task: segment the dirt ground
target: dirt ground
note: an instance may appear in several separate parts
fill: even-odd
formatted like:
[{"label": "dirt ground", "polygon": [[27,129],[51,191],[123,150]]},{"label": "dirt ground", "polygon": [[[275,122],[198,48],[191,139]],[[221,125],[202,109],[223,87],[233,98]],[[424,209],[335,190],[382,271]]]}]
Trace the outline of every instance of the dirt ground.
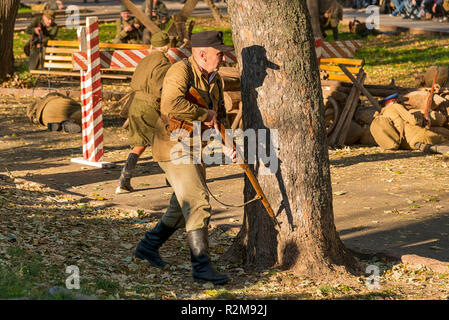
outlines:
[{"label": "dirt ground", "polygon": [[[113,102],[103,101],[105,161],[117,163],[116,168],[100,169],[74,163],[69,160],[82,156],[81,134],[49,133],[45,128],[30,124],[25,117],[26,104],[33,102],[33,98],[4,96],[0,100],[0,176],[1,196],[0,252],[7,250],[12,242],[5,243],[11,233],[23,248],[48,248],[36,250],[44,257],[45,263],[68,264],[72,259],[90,266],[92,279],[98,276],[92,266],[107,264],[108,260],[94,259],[95,253],[99,255],[110,253],[123,263],[119,266],[111,266],[120,275],[116,280],[122,290],[119,297],[148,298],[260,298],[273,297],[291,299],[311,298],[414,299],[447,299],[449,295],[449,184],[448,158],[440,155],[427,156],[419,152],[398,151],[386,152],[374,147],[370,148],[360,146],[330,151],[333,198],[336,227],[346,246],[366,255],[366,264],[380,264],[383,288],[374,292],[363,287],[363,279],[353,279],[354,283],[337,284],[330,286],[295,278],[278,270],[269,270],[259,275],[235,266],[219,266],[243,282],[224,289],[196,285],[190,280],[188,288],[181,288],[165,271],[160,279],[167,280],[158,286],[147,267],[134,262],[131,256],[132,248],[148,227],[154,224],[166,208],[172,189],[166,186],[161,169],[152,161],[151,150],[146,151],[139,163],[132,183],[136,190],[131,193],[116,195],[115,190],[120,171],[129,151],[126,130],[121,128],[123,121],[111,107]],[[242,221],[243,208],[226,208],[211,199],[213,210],[211,225],[213,229],[212,252],[219,256],[230,244]],[[208,167],[207,172],[209,189],[223,201],[236,204],[242,202],[243,175],[237,165]],[[53,228],[31,224],[28,230],[20,221],[26,217],[39,220],[41,214],[48,214],[47,221],[58,222],[55,227],[62,236],[55,236],[58,241],[71,243],[80,237],[82,242],[99,241],[96,245],[88,245],[96,264],[87,258],[81,258],[76,246],[70,248],[70,255],[38,237],[33,232],[54,233]],[[184,234],[176,232],[175,242],[180,251],[168,256],[180,266],[174,273],[181,277],[189,277],[187,254],[182,258],[176,258],[179,253],[186,253]],[[415,263],[401,263],[400,258],[407,255],[433,259],[440,271]],[[95,290],[90,293],[109,298],[118,298],[111,288],[92,285]],[[370,253],[383,253],[398,260],[379,260],[380,254],[373,258]],[[150,284],[146,287],[135,289],[139,279]],[[21,209],[29,215],[12,215]],[[115,252],[114,245],[123,251]],[[128,279],[138,274],[137,279]],[[279,293],[279,287],[286,289]]]}]

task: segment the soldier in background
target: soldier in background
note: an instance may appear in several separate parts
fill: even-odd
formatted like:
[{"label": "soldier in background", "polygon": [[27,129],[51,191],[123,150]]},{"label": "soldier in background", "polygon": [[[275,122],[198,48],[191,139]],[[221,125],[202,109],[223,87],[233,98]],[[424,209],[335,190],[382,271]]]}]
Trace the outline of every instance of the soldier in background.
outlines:
[{"label": "soldier in background", "polygon": [[43,68],[44,57],[45,53],[45,48],[49,39],[53,40],[56,38],[58,31],[58,26],[54,21],[55,15],[53,10],[44,10],[43,15],[35,17],[27,28],[26,33],[30,34],[31,38],[29,42],[25,45],[24,51],[29,57],[29,70],[33,70]]},{"label": "soldier in background", "polygon": [[121,18],[120,20],[117,20],[117,33],[113,43],[142,43],[142,33],[144,28],[136,17],[132,17],[131,12],[125,7],[127,6],[122,5],[120,14]]},{"label": "soldier in background", "polygon": [[140,61],[137,66],[132,78],[130,85],[133,91],[133,95],[128,114],[129,126],[129,131],[128,138],[132,149],[122,170],[116,193],[120,193],[134,191],[130,183],[133,171],[141,154],[145,151],[146,147],[152,145],[155,125],[160,116],[160,103],[162,86],[163,80],[168,69],[171,65],[168,59],[167,52],[169,48],[170,39],[166,32],[159,32],[152,36],[151,43],[153,50],[151,54]]},{"label": "soldier in background", "polygon": [[323,38],[326,38],[325,30],[331,29],[333,33],[333,37],[336,42],[338,39],[338,27],[339,23],[343,18],[343,7],[335,0],[334,0],[324,14],[320,16],[320,25],[323,36]]},{"label": "soldier in background", "polygon": [[51,93],[42,98],[42,99],[31,104],[27,108],[27,116],[32,123],[42,125],[47,127],[49,131],[62,131],[70,133],[77,133],[81,132],[81,105],[73,99],[58,93]]},{"label": "soldier in background", "polygon": [[[167,8],[165,4],[162,1],[158,0],[152,0],[153,2],[152,7],[152,11],[150,17],[152,21],[156,23],[161,30],[164,30],[166,25],[170,19],[169,13]],[[141,8],[142,12],[145,12],[146,4],[144,1]]]},{"label": "soldier in background", "polygon": [[376,113],[375,117],[370,126],[370,131],[374,139],[379,146],[386,150],[420,150],[427,153],[444,153],[449,152],[449,141],[441,135],[437,133],[422,127],[423,123],[423,118],[417,116],[417,113],[412,114],[402,105],[397,102],[398,95],[396,94],[386,98],[381,101],[382,109],[380,113]]}]

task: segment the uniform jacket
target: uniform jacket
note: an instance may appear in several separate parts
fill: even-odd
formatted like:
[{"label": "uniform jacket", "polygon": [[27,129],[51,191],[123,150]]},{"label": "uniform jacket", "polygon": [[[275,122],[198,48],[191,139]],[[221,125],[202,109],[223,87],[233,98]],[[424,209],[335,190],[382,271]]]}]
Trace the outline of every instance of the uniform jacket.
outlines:
[{"label": "uniform jacket", "polygon": [[140,61],[135,71],[130,85],[135,94],[129,108],[128,118],[129,120],[129,141],[131,146],[145,146],[153,144],[154,128],[160,116],[160,100],[163,82],[166,73],[171,65],[168,59],[162,52],[155,50],[148,56]]},{"label": "uniform jacket", "polygon": [[[126,21],[124,19],[120,19],[121,28],[119,33],[115,37],[123,41],[125,40],[129,41],[130,40],[140,40],[141,37],[139,32],[143,30],[143,26],[136,17],[132,17]],[[138,29],[133,28],[130,32],[125,31],[125,27],[135,24],[136,23],[140,25],[139,29]]]},{"label": "uniform jacket", "polygon": [[[208,109],[200,107],[186,100],[185,96],[190,87],[194,87],[199,93],[209,108],[217,112],[217,120],[227,125],[226,118],[226,112],[224,106],[223,94],[220,74],[216,73],[211,80],[206,79],[192,56],[188,58],[188,64],[184,61],[180,61],[171,66],[166,75],[164,80],[161,99],[161,114],[167,117],[190,122],[197,121],[203,122],[207,119]],[[170,133],[165,122],[161,119],[158,123],[158,127],[155,133],[153,149],[153,156],[156,161],[170,161],[170,151],[179,141],[170,141]]]}]

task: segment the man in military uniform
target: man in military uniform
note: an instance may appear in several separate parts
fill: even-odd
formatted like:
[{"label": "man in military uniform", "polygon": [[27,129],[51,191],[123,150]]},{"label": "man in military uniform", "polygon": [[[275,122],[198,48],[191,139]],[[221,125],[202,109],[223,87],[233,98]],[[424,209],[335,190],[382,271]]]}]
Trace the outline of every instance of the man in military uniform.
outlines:
[{"label": "man in military uniform", "polygon": [[322,33],[324,38],[326,38],[325,30],[331,29],[333,33],[333,37],[336,42],[338,39],[338,27],[339,23],[343,18],[343,7],[335,0],[334,0],[324,14],[320,18],[320,24]]},{"label": "man in military uniform", "polygon": [[130,85],[133,91],[133,95],[128,114],[129,126],[129,140],[132,150],[128,157],[125,165],[122,170],[116,193],[121,193],[127,191],[133,191],[130,182],[134,168],[140,155],[145,151],[146,147],[153,143],[154,127],[160,116],[160,102],[163,80],[168,69],[171,65],[168,59],[167,54],[170,40],[167,32],[159,32],[152,36],[151,43],[153,51],[150,55],[141,60],[137,66],[132,78]]},{"label": "man in military uniform", "polygon": [[77,133],[81,132],[81,105],[73,99],[58,93],[51,93],[42,98],[42,99],[31,104],[27,108],[27,116],[32,123],[42,125],[47,127],[49,131],[62,131],[70,133]]},{"label": "man in military uniform", "polygon": [[117,33],[113,43],[142,43],[142,37],[143,27],[137,18],[131,16],[131,12],[125,7],[127,6],[122,5],[120,14],[121,18],[120,20],[117,20]]},{"label": "man in military uniform", "polygon": [[[191,149],[191,144],[187,148],[187,154],[178,154],[177,149],[182,142],[171,140],[170,123],[177,121],[184,121],[188,122],[199,121],[205,126],[211,128],[218,127],[217,121],[225,123],[226,115],[221,84],[221,79],[217,71],[224,60],[224,53],[233,49],[224,45],[222,32],[216,31],[206,31],[199,33],[193,34],[191,39],[192,47],[192,56],[171,66],[166,75],[164,80],[161,99],[161,116],[156,127],[153,148],[153,158],[163,170],[174,191],[170,201],[169,207],[156,227],[147,233],[138,245],[136,251],[136,256],[144,257],[153,264],[165,265],[158,252],[159,248],[175,230],[182,227],[186,228],[193,270],[192,274],[195,281],[209,281],[215,284],[223,284],[229,281],[229,277],[216,271],[211,264],[208,252],[208,226],[211,214],[211,209],[206,183],[205,168],[203,162],[197,163],[191,161],[194,156]],[[186,95],[190,88],[195,88],[201,96],[208,108],[200,107],[186,99]],[[235,161],[235,152],[224,147],[223,151]],[[193,139],[185,138],[191,143]]]},{"label": "man in military uniform", "polygon": [[30,40],[25,47],[25,52],[29,57],[29,70],[34,70],[39,68],[43,68],[44,57],[45,53],[45,47],[49,39],[53,40],[56,38],[58,31],[58,27],[54,20],[55,16],[53,10],[44,10],[43,15],[35,17],[29,26],[27,27],[26,32],[31,35]]},{"label": "man in military uniform", "polygon": [[418,114],[412,114],[403,106],[397,102],[398,95],[396,94],[386,98],[381,101],[382,109],[380,113],[376,113],[375,117],[370,126],[370,131],[374,139],[379,146],[386,150],[395,150],[399,149],[408,150],[420,150],[427,153],[444,153],[449,152],[449,145],[447,140],[441,135],[422,127],[423,119],[414,116]]},{"label": "man in military uniform", "polygon": [[[152,7],[152,11],[150,16],[151,20],[155,22],[161,30],[164,30],[166,25],[170,19],[168,10],[166,6],[162,1],[158,0],[153,0]],[[142,12],[145,12],[146,6],[146,5],[145,1],[144,1],[141,8]]]}]

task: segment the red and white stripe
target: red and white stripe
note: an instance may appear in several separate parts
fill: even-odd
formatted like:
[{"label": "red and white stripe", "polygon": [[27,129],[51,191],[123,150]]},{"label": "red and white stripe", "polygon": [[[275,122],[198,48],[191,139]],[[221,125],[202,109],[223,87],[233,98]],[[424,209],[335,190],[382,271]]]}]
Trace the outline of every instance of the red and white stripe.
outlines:
[{"label": "red and white stripe", "polygon": [[[103,149],[103,128],[101,98],[101,81],[99,41],[98,30],[98,21],[97,17],[88,17],[86,20],[85,35],[86,33],[86,52],[84,63],[86,63],[86,70],[80,70],[81,80],[82,121],[83,149],[83,156],[85,160],[92,162],[99,162],[103,161],[104,150]],[[80,51],[83,47],[82,42],[82,29],[79,30]]]},{"label": "red and white stripe", "polygon": [[[126,50],[104,51],[100,52],[101,64],[102,68],[118,69],[131,68],[135,68],[141,59],[147,56],[151,53],[151,49],[146,49],[144,50]],[[191,50],[184,48],[170,48],[168,51],[168,57],[171,63],[174,63],[191,56]],[[73,70],[87,70],[88,61],[87,60],[87,54],[84,52],[73,53]],[[237,61],[234,51],[225,53],[225,58],[228,63],[236,63]]]},{"label": "red and white stripe", "polygon": [[321,51],[321,58],[353,58],[356,52],[360,49],[362,45],[360,40],[346,40],[344,41],[322,42]]}]

